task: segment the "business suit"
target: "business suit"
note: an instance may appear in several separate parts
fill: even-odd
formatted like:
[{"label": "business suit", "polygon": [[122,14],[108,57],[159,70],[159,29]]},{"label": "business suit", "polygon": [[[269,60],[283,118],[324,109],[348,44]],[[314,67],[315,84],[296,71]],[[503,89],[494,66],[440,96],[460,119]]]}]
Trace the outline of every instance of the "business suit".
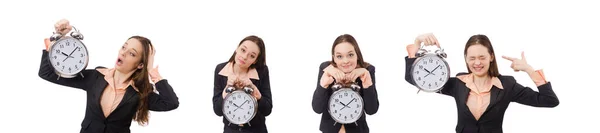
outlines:
[{"label": "business suit", "polygon": [[[515,102],[526,105],[537,107],[554,107],[558,105],[559,101],[552,89],[550,81],[538,87],[539,92],[537,92],[528,87],[525,87],[517,83],[513,76],[499,76],[498,78],[501,82],[503,89],[499,89],[497,86],[493,86],[490,91],[490,102],[482,116],[477,120],[466,105],[466,101],[469,95],[470,89],[466,87],[465,83],[455,77],[451,77],[443,87],[440,93],[454,97],[456,102],[458,117],[458,123],[455,129],[457,133],[502,133],[502,125],[504,114],[510,103]],[[405,57],[406,66],[405,79],[408,82],[414,85],[410,69],[416,58],[411,58]],[[464,75],[467,73],[461,73],[456,76]]]},{"label": "business suit", "polygon": [[[257,113],[253,119],[247,124],[241,126],[234,124],[230,124],[228,120],[223,116],[224,133],[268,133],[268,131],[265,123],[266,117],[271,114],[272,109],[273,105],[272,104],[269,74],[268,66],[264,66],[260,68],[256,68],[258,75],[259,79],[255,79],[249,78],[252,82],[258,89],[261,95],[261,99],[257,101],[258,103],[258,109]],[[228,77],[218,73],[226,67],[229,62],[224,62],[217,65],[215,69],[214,80],[214,86],[213,105],[214,113],[218,116],[222,116],[224,115],[222,111],[223,103],[223,99],[222,94],[227,84]]]},{"label": "business suit", "polygon": [[[332,119],[328,111],[328,101],[333,92],[331,88],[333,84],[329,85],[327,89],[322,87],[320,84],[320,80],[323,74],[324,74],[323,70],[331,64],[329,61],[327,61],[320,64],[318,78],[317,86],[313,96],[312,105],[314,111],[319,114],[322,114],[320,126],[320,130],[324,133],[338,133],[342,125],[340,124],[336,124],[335,120]],[[379,107],[379,103],[376,89],[375,84],[375,68],[373,65],[369,65],[366,69],[369,71],[372,82],[372,85],[365,89],[360,78],[355,81],[357,83],[363,88],[359,92],[364,102],[364,112],[361,116],[356,122],[358,126],[354,123],[350,124],[345,124],[344,127],[347,133],[369,133],[369,129],[368,125],[366,121],[366,117],[365,113],[369,115],[373,115],[377,112]]]},{"label": "business suit", "polygon": [[[50,82],[61,85],[81,89],[86,91],[87,96],[85,117],[81,125],[80,133],[129,133],[132,120],[138,108],[140,94],[131,86],[128,86],[122,100],[117,106],[106,118],[101,108],[100,102],[102,94],[108,84],[104,78],[103,74],[94,69],[87,69],[81,72],[85,77],[78,76],[73,78],[59,78],[52,67],[46,50],[43,50],[39,71],[39,77]],[[168,83],[166,79],[164,79],[155,83],[156,89],[160,94],[154,93],[149,94],[148,98],[149,110],[156,111],[168,111],[176,109],[179,105],[178,98],[172,88]],[[104,67],[96,67],[100,69]]]}]

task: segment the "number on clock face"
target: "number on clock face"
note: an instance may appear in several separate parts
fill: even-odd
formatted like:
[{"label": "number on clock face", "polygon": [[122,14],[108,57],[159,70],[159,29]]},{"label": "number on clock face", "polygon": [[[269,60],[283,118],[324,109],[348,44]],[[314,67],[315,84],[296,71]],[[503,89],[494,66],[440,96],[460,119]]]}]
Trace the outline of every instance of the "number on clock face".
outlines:
[{"label": "number on clock face", "polygon": [[54,51],[49,53],[50,60],[52,64],[56,70],[61,72],[61,73],[73,75],[80,71],[84,69],[87,61],[87,52],[82,42],[74,38],[66,38],[58,41],[53,44],[51,51]]},{"label": "number on clock face", "polygon": [[255,102],[250,95],[243,92],[232,92],[229,96],[225,98],[223,111],[225,115],[226,118],[231,122],[235,124],[241,124],[249,122],[253,117],[255,113]]},{"label": "number on clock face", "polygon": [[363,112],[363,103],[362,99],[359,94],[355,92],[350,89],[343,89],[336,92],[334,93],[331,98],[329,102],[329,110],[330,114],[334,119],[340,123],[350,123],[354,122],[359,119]]},{"label": "number on clock face", "polygon": [[429,90],[436,90],[441,88],[446,83],[448,76],[449,71],[447,65],[442,58],[435,56],[424,56],[419,59],[415,62],[416,66],[412,69],[412,77],[415,81],[415,85],[422,89]]}]

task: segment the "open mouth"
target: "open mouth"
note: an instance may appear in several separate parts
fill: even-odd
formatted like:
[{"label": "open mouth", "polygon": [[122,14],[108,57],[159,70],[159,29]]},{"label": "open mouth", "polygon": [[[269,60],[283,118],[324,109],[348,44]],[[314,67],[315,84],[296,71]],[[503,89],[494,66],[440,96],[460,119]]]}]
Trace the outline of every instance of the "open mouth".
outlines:
[{"label": "open mouth", "polygon": [[123,63],[122,59],[118,58],[116,64],[119,66],[123,64]]}]

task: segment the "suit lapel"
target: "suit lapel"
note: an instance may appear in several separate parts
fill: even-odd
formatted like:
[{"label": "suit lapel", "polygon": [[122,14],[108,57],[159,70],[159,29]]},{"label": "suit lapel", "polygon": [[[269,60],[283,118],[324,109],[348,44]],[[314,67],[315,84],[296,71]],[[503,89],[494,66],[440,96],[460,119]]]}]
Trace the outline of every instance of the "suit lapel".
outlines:
[{"label": "suit lapel", "polygon": [[123,106],[123,104],[131,99],[136,94],[135,91],[136,90],[133,90],[132,86],[129,86],[126,90],[126,91],[122,99],[113,112],[114,112],[122,106]]},{"label": "suit lapel", "polygon": [[[106,81],[102,80],[102,82],[97,82],[101,84],[96,86],[95,87],[94,94],[94,98],[96,103],[95,103],[97,110],[101,113],[100,116],[104,116],[104,114],[103,110],[101,106],[101,98],[104,91],[108,84]],[[106,117],[102,117],[103,119]]]},{"label": "suit lapel", "polygon": [[499,98],[500,92],[501,90],[494,86],[493,86],[490,91],[490,103],[486,109],[486,112],[492,107],[499,101],[500,101]]},{"label": "suit lapel", "polygon": [[475,118],[470,110],[466,104],[467,98],[468,100],[469,92],[470,90],[468,89],[464,83],[462,83],[460,87],[459,85],[460,90],[458,92],[459,104],[461,107],[459,108],[463,108],[462,114],[463,113],[467,116],[472,118],[475,119]]}]

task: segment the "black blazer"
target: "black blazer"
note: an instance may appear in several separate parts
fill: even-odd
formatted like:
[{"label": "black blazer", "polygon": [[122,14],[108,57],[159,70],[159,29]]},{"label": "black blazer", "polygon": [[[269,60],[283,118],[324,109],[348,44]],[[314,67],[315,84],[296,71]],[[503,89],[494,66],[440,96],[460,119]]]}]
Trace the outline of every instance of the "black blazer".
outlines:
[{"label": "black blazer", "polygon": [[[130,131],[129,127],[137,110],[139,102],[139,93],[134,90],[132,86],[128,86],[122,100],[108,117],[105,117],[100,104],[101,95],[108,84],[104,79],[104,75],[94,69],[87,69],[81,72],[85,77],[78,76],[73,78],[58,78],[49,60],[47,51],[43,50],[41,62],[39,70],[39,77],[50,82],[61,85],[85,90],[87,94],[86,110],[85,117],[81,125],[80,133],[129,133]],[[172,88],[165,79],[155,83],[156,89],[160,94],[152,93],[148,96],[149,102],[149,110],[156,111],[168,111],[176,109],[179,105],[178,98]]]},{"label": "black blazer", "polygon": [[[500,89],[495,86],[492,87],[490,91],[491,92],[490,103],[485,111],[482,115],[479,120],[476,120],[466,104],[467,99],[469,95],[470,89],[466,87],[465,83],[455,77],[451,77],[440,92],[441,93],[455,98],[458,116],[458,123],[455,129],[457,133],[502,133],[502,125],[504,114],[510,102],[515,102],[526,105],[537,107],[555,107],[559,104],[559,100],[553,91],[550,82],[547,83],[538,87],[539,92],[537,92],[528,87],[525,87],[517,83],[513,76],[499,76],[498,78],[502,83],[503,89]],[[406,67],[405,80],[414,85],[410,69],[416,58],[411,58],[405,57]],[[461,73],[456,76],[467,74],[468,73]]]},{"label": "black blazer", "polygon": [[[320,86],[320,79],[324,73],[323,70],[331,64],[329,61],[327,61],[320,64],[319,71],[317,81],[317,86],[313,96],[312,105],[313,110],[318,114],[322,114],[320,126],[320,130],[324,133],[338,133],[342,125],[340,124],[336,124],[335,120],[332,119],[328,111],[328,101],[333,92],[331,88],[333,84],[329,85],[327,89]],[[378,110],[379,106],[378,96],[376,91],[375,68],[373,65],[369,65],[366,69],[368,70],[372,79],[373,85],[367,88],[363,87],[360,78],[355,81],[364,89],[360,89],[359,93],[363,99],[364,103],[364,112],[362,116],[357,121],[358,127],[355,123],[349,124],[345,124],[345,129],[347,133],[369,133],[369,128],[365,118],[367,117],[364,113],[371,115],[375,114]]]},{"label": "black blazer", "polygon": [[[252,83],[258,88],[262,96],[260,100],[258,100],[258,109],[257,113],[254,118],[250,121],[250,125],[246,124],[242,127],[238,125],[234,124],[229,124],[229,121],[224,117],[223,117],[224,131],[226,133],[230,133],[230,131],[240,131],[256,133],[268,133],[268,131],[265,122],[266,116],[270,115],[273,107],[272,102],[272,98],[270,86],[269,71],[267,66],[260,68],[256,68],[259,76],[259,80],[251,79]],[[214,94],[212,99],[214,112],[217,116],[223,116],[222,106],[223,100],[222,93],[227,84],[227,77],[222,75],[218,74],[225,66],[228,62],[224,62],[217,65],[215,69],[214,78]]]}]

